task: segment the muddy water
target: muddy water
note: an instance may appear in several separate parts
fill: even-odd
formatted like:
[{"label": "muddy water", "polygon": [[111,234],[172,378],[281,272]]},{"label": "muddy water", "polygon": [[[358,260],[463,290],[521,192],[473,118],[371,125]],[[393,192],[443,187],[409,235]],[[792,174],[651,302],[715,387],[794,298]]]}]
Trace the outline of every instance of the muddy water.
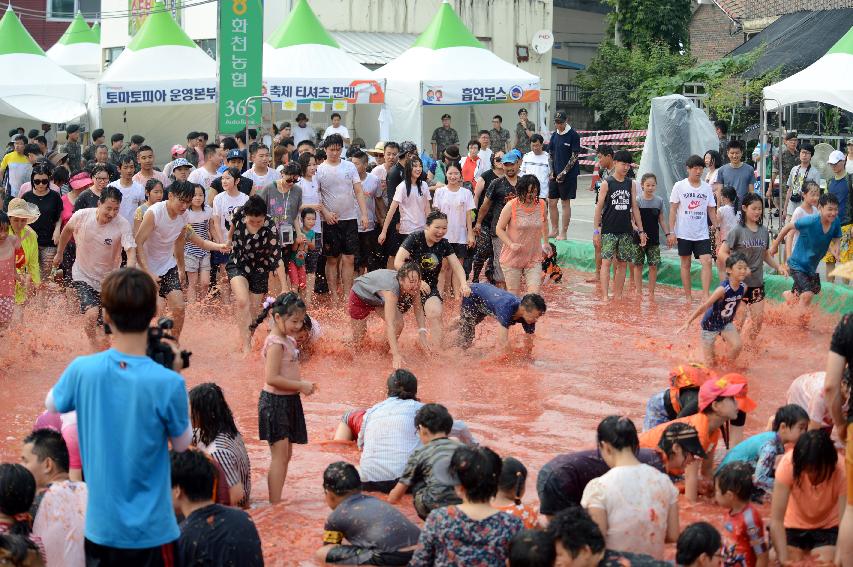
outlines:
[{"label": "muddy water", "polygon": [[[526,501],[536,501],[535,478],[540,467],[557,453],[592,447],[597,422],[608,414],[627,414],[640,425],[648,396],[665,388],[668,369],[675,364],[701,358],[698,324],[683,336],[675,333],[688,312],[676,290],[659,287],[657,304],[633,301],[603,307],[581,273],[566,272],[563,283],[545,290],[549,310],[538,326],[534,361],[509,360],[493,355],[494,321],[483,325],[474,347],[464,356],[456,350],[443,351],[441,359],[412,353],[405,362],[418,377],[420,399],[445,403],[455,417],[465,419],[478,439],[504,456],[516,456],[530,468]],[[245,358],[236,353],[237,335],[227,314],[190,309],[182,345],[194,352],[192,367],[184,372],[188,386],[211,380],[222,385],[246,441],[253,467],[252,514],[260,531],[268,565],[312,565],[312,551],[320,545],[323,522],[328,512],[322,499],[321,474],[327,463],[342,459],[357,463],[358,453],[352,445],[328,442],[342,413],[348,408],[369,406],[385,398],[384,385],[391,363],[380,343],[381,329],[377,321],[371,322],[369,343],[355,353],[339,342],[348,335],[348,320],[340,313],[321,307],[311,313],[321,321],[325,336],[314,357],[303,365],[303,376],[317,382],[320,390],[304,402],[310,444],[295,447],[282,504],[271,508],[266,502],[267,447],[257,439],[257,396],[263,381],[262,362],[256,353]],[[29,329],[13,329],[3,340],[0,363],[0,459],[17,460],[20,443],[43,406],[44,395],[67,363],[87,348],[80,320],[58,303],[28,314]],[[818,315],[807,330],[789,322],[783,307],[771,307],[759,343],[742,354],[740,370],[750,377],[750,392],[760,405],[747,422],[747,435],[761,430],[776,407],[783,403],[787,386],[797,375],[822,368],[835,317]],[[681,525],[705,518],[719,524],[722,510],[706,500],[696,506],[682,505]],[[402,340],[403,352],[415,353],[411,321]],[[409,500],[404,501],[405,512],[416,520]]]}]

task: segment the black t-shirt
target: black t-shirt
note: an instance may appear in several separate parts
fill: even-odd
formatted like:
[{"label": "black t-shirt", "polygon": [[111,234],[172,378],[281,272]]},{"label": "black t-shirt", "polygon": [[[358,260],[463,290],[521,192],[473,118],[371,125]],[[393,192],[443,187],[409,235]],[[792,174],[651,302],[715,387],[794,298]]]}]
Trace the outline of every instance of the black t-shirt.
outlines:
[{"label": "black t-shirt", "polygon": [[[238,181],[237,187],[238,191],[250,196],[253,186],[252,180],[241,176]],[[221,176],[215,179],[211,182],[210,187],[215,190],[217,194],[222,193],[223,191]]]},{"label": "black t-shirt", "polygon": [[99,202],[100,197],[94,193],[91,189],[85,189],[74,202],[74,212],[84,209],[97,207]]},{"label": "black t-shirt", "polygon": [[443,259],[456,253],[451,244],[444,238],[434,245],[429,247],[425,237],[424,231],[418,231],[407,236],[403,242],[401,247],[409,251],[411,259],[420,267],[422,280],[426,282],[433,288],[437,288],[439,274],[441,270]]},{"label": "black t-shirt", "polygon": [[110,182],[116,181],[120,176],[119,172],[116,166],[109,162],[105,164],[100,164],[93,160],[87,162],[86,169],[90,172],[97,166],[99,165],[105,168],[109,176]]},{"label": "black t-shirt", "polygon": [[212,504],[192,512],[181,525],[181,534],[176,545],[176,565],[226,565],[254,567],[260,567],[264,565],[259,535],[253,522],[246,512],[236,508],[223,506],[219,504]]},{"label": "black t-shirt", "polygon": [[[494,180],[498,178],[497,174],[491,169],[481,175],[484,182],[484,189],[480,194],[476,204],[478,210],[481,208],[489,187]],[[482,225],[488,227],[491,223],[491,216],[493,211],[490,207],[490,210],[482,220]]]},{"label": "black t-shirt", "polygon": [[32,190],[24,194],[23,199],[28,202],[36,205],[40,212],[39,219],[30,225],[37,235],[38,246],[43,247],[54,247],[53,236],[56,224],[60,219],[63,206],[62,200],[58,193],[48,188],[47,194],[43,196],[37,196]]},{"label": "black t-shirt", "polygon": [[[386,178],[386,193],[385,197],[387,206],[390,207],[392,201],[395,195],[396,189],[404,180],[404,168],[401,164],[397,163],[388,171]],[[399,208],[392,217],[389,231],[394,231],[396,226],[400,221],[400,213]]]},{"label": "black t-shirt", "polygon": [[604,201],[601,230],[601,234],[629,234],[633,232],[631,220],[632,216],[633,186],[633,181],[627,178],[620,182],[612,176],[606,180],[608,186],[607,194],[603,196]]},{"label": "black t-shirt", "polygon": [[[831,340],[830,351],[839,355],[845,358],[847,362],[848,370],[853,359],[853,314],[846,314],[840,321],[836,327]],[[849,387],[853,388],[853,380],[850,375],[849,371],[845,371],[844,377]],[[849,423],[853,423],[853,402],[849,406],[847,418]]]},{"label": "black t-shirt", "polygon": [[[489,198],[491,203],[489,212],[491,216],[489,225],[492,237],[496,237],[496,228],[501,212],[508,201],[516,197],[516,192],[515,187],[506,177],[502,177],[493,181],[488,187],[485,197]],[[516,176],[516,184],[518,179]]]}]

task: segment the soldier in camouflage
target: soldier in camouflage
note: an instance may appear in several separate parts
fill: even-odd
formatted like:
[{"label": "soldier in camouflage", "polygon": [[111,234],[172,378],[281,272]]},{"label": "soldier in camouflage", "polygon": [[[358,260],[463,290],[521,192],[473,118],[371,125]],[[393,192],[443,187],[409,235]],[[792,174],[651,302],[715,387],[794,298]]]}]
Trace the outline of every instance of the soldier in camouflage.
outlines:
[{"label": "soldier in camouflage", "polygon": [[432,155],[436,160],[440,160],[444,154],[447,147],[453,145],[459,145],[459,139],[457,131],[451,127],[451,118],[449,114],[442,115],[442,126],[435,129],[431,137],[432,151]]}]

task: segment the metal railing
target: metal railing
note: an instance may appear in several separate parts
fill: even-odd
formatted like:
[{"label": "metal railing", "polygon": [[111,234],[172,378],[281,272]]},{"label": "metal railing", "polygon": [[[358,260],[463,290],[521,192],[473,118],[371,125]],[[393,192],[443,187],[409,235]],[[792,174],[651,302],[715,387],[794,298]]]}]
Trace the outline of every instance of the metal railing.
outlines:
[{"label": "metal railing", "polygon": [[579,86],[574,84],[557,84],[555,89],[556,93],[556,102],[570,103],[575,104],[581,104],[581,90]]}]

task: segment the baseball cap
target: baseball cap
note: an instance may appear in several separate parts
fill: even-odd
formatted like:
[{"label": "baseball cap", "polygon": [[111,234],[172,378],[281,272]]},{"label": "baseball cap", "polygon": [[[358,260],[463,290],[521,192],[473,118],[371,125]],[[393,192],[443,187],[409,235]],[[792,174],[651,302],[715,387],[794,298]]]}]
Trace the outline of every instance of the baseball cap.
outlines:
[{"label": "baseball cap", "polygon": [[831,165],[835,165],[841,161],[845,160],[845,154],[838,150],[834,150],[829,156],[826,162]]},{"label": "baseball cap", "polygon": [[66,133],[69,134],[77,132],[80,130],[80,126],[75,124],[73,124],[66,127]]},{"label": "baseball cap", "polygon": [[853,138],[848,138],[846,142],[847,145],[853,145]]},{"label": "baseball cap", "polygon": [[242,151],[237,149],[232,149],[227,153],[226,158],[226,162],[227,160],[236,159],[240,159],[244,161],[245,161],[245,158]]},{"label": "baseball cap", "polygon": [[743,389],[735,397],[739,409],[745,413],[749,413],[757,407],[757,403],[748,396],[748,380],[746,376],[736,373],[730,373],[722,376],[732,384],[743,384]]},{"label": "baseball cap", "polygon": [[181,155],[185,153],[186,152],[186,148],[182,145],[178,144],[176,144],[172,146],[171,150],[171,154],[174,155]]},{"label": "baseball cap", "polygon": [[441,118],[442,120],[447,119],[451,119],[451,116],[449,114],[445,113],[446,114],[443,114]]},{"label": "baseball cap", "polygon": [[798,132],[795,130],[793,130],[788,132],[785,136],[785,141],[786,141],[799,138],[798,137]]},{"label": "baseball cap", "polygon": [[503,163],[515,163],[523,157],[517,149],[514,149],[509,152],[505,154],[501,161]]},{"label": "baseball cap", "polygon": [[413,142],[409,141],[403,141],[400,148],[400,154],[404,154],[416,151],[416,146]]},{"label": "baseball cap", "polygon": [[681,422],[673,422],[665,428],[660,441],[659,446],[671,446],[674,444],[681,446],[684,451],[702,459],[706,458],[706,453],[701,443],[697,429],[691,425]]},{"label": "baseball cap", "polygon": [[713,380],[709,380],[703,383],[699,391],[699,398],[698,409],[700,413],[720,397],[735,397],[745,388],[745,383],[733,383],[726,376]]},{"label": "baseball cap", "polygon": [[191,163],[187,160],[183,158],[178,158],[173,161],[172,170],[177,169],[183,167],[188,167],[192,168],[193,167]]},{"label": "baseball cap", "polygon": [[558,111],[555,115],[554,120],[555,118],[555,122],[560,123],[564,123],[567,121],[567,117],[566,113],[562,111]]}]

